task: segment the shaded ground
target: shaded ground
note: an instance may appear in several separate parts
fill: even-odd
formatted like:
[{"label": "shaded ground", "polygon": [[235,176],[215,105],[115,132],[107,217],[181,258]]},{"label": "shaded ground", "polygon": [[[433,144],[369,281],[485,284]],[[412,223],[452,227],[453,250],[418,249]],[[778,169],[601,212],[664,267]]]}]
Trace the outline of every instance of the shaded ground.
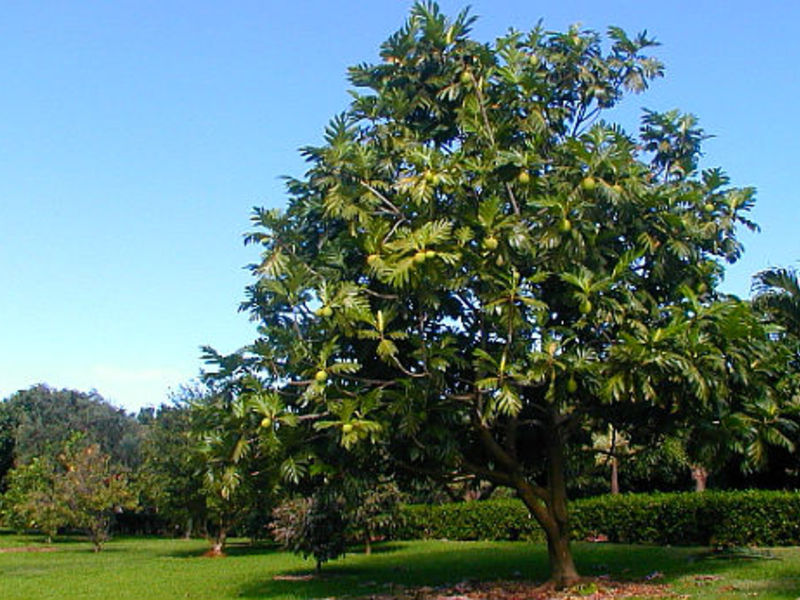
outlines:
[{"label": "shaded ground", "polygon": [[599,578],[593,578],[566,590],[557,591],[546,585],[539,585],[528,582],[511,582],[507,581],[489,582],[463,582],[452,587],[424,587],[395,590],[391,593],[368,596],[368,600],[607,600],[631,598],[646,598],[661,599],[690,597],[675,593],[669,585],[644,582],[622,582]]}]

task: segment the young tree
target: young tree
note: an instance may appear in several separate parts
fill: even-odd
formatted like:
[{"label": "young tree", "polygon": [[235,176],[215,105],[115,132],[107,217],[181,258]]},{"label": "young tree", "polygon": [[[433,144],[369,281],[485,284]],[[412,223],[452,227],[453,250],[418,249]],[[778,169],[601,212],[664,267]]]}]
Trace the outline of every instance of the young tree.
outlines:
[{"label": "young tree", "polygon": [[402,495],[397,485],[391,481],[381,481],[372,480],[359,484],[347,500],[346,510],[348,525],[348,532],[356,541],[363,542],[365,554],[369,555],[372,551],[372,543],[376,535],[385,536],[392,533],[401,523],[400,506]]},{"label": "young tree", "polygon": [[330,494],[330,489],[320,488],[312,497],[290,499],[278,505],[272,512],[272,519],[270,530],[274,539],[285,548],[306,558],[312,555],[315,560],[317,573],[321,570],[323,564],[344,554],[346,550],[346,539],[345,530],[347,525],[344,500],[337,494]]},{"label": "young tree", "polygon": [[191,401],[192,428],[196,443],[195,453],[213,533],[211,556],[223,556],[228,535],[232,528],[243,523],[249,512],[256,510],[262,513],[264,534],[279,478],[281,445],[277,436],[277,426],[294,423],[294,415],[280,413],[276,394],[261,387],[259,381],[247,373],[246,365],[240,363],[236,357],[222,357],[209,350],[208,360],[219,368],[206,374],[206,381],[212,386],[206,395]]},{"label": "young tree", "polygon": [[62,499],[57,491],[56,484],[57,473],[56,466],[48,457],[37,457],[30,462],[12,469],[8,474],[8,488],[0,500],[0,515],[4,524],[18,531],[33,529],[41,531],[49,544],[57,534],[59,529],[67,525],[69,520]]},{"label": "young tree", "polygon": [[95,551],[99,552],[108,539],[114,514],[137,507],[136,499],[129,489],[126,475],[112,467],[109,456],[102,453],[96,444],[83,444],[78,438],[68,445],[59,458],[64,471],[55,478],[55,490],[66,516],[67,524],[86,531]]},{"label": "young tree", "polygon": [[260,323],[260,336],[249,350],[282,408],[301,417],[296,424],[336,439],[345,450],[363,442],[377,445],[401,467],[442,477],[468,474],[514,489],[546,533],[553,583],[565,586],[579,578],[569,548],[565,457],[577,433],[618,431],[634,444],[689,423],[719,422],[719,414],[738,415],[748,393],[774,404],[757,359],[764,332],[747,305],[714,292],[725,263],[740,257],[736,226],[754,227],[744,216],[753,204],[754,190],[733,188],[721,170],[697,171],[703,133],[689,114],[645,112],[638,138],[599,118],[627,94],[642,92],[663,69],[647,52],[656,44],[644,34],[630,37],[619,28],[609,28],[607,45],[599,34],[574,27],[565,32],[512,32],[487,45],[469,38],[472,19],[466,12],[449,21],[433,3],[417,3],[406,25],[381,45],[382,64],[352,67],[349,79],[361,90],[345,113],[331,121],[322,146],[303,150],[311,166],[304,180],[290,180],[287,211],[256,210],[250,242],[262,245],[263,255],[244,305]]}]

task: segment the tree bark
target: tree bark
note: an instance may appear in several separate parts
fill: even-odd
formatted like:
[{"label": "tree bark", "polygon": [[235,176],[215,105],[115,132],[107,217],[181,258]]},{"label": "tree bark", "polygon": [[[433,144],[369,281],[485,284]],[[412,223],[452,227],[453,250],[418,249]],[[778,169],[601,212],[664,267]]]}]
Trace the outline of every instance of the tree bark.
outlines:
[{"label": "tree bark", "polygon": [[619,462],[617,456],[611,456],[611,469],[610,492],[613,496],[620,493],[619,482],[619,475],[618,470]]},{"label": "tree bark", "polygon": [[575,566],[569,543],[569,536],[565,471],[564,444],[563,434],[558,426],[553,425],[547,437],[548,473],[548,483],[550,498],[548,509],[553,523],[553,532],[546,529],[551,570],[551,578],[558,587],[567,587],[579,581],[579,575]]},{"label": "tree bark", "polygon": [[550,568],[550,580],[559,590],[578,583],[580,578],[572,556],[569,539],[566,484],[564,471],[565,464],[562,434],[555,427],[548,435],[547,447],[548,463],[548,486],[544,494],[537,494],[532,485],[521,479],[517,479],[517,490],[532,515],[543,529],[546,535]]}]

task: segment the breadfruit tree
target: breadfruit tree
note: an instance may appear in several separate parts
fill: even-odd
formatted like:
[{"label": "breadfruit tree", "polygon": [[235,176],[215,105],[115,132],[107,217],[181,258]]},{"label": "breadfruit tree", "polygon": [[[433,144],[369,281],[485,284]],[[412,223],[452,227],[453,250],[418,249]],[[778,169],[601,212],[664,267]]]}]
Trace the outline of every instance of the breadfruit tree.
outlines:
[{"label": "breadfruit tree", "polygon": [[[260,337],[249,347],[249,357],[272,390],[275,416],[293,414],[292,424],[345,450],[371,445],[398,468],[444,477],[470,475],[514,489],[546,533],[554,583],[565,586],[578,578],[569,547],[565,457],[589,433],[614,428],[633,442],[692,423],[721,423],[753,401],[774,402],[756,359],[764,336],[747,305],[716,293],[725,262],[735,262],[742,249],[735,235],[737,226],[754,227],[745,217],[755,198],[752,188],[733,188],[721,170],[697,168],[704,134],[690,114],[645,112],[637,134],[601,118],[626,95],[642,92],[663,68],[648,52],[656,43],[644,34],[633,37],[612,26],[606,37],[575,27],[561,34],[538,27],[527,33],[512,31],[488,45],[470,39],[471,17],[465,12],[450,20],[433,3],[417,3],[406,24],[380,47],[381,63],[352,67],[349,80],[358,89],[348,109],[329,124],[322,145],[303,149],[310,167],[303,179],[289,179],[286,211],[256,209],[248,240],[263,250],[243,306],[259,324]],[[322,457],[294,462],[292,468],[321,469]]]}]

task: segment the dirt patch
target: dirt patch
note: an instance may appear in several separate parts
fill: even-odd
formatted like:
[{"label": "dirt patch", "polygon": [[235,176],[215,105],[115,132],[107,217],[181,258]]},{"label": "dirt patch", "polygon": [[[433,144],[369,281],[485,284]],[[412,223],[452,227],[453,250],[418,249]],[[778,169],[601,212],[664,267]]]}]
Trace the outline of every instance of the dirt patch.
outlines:
[{"label": "dirt patch", "polygon": [[588,578],[566,590],[554,590],[552,586],[523,582],[512,582],[504,581],[487,583],[475,582],[464,582],[448,587],[435,587],[405,588],[397,585],[387,593],[366,596],[370,600],[609,600],[631,598],[676,599],[688,598],[672,591],[668,585],[634,581],[628,582],[613,581],[602,578]]},{"label": "dirt patch", "polygon": [[52,552],[57,551],[57,548],[49,546],[48,547],[34,546],[25,546],[21,547],[14,547],[0,548],[0,553],[7,553],[30,552]]}]

